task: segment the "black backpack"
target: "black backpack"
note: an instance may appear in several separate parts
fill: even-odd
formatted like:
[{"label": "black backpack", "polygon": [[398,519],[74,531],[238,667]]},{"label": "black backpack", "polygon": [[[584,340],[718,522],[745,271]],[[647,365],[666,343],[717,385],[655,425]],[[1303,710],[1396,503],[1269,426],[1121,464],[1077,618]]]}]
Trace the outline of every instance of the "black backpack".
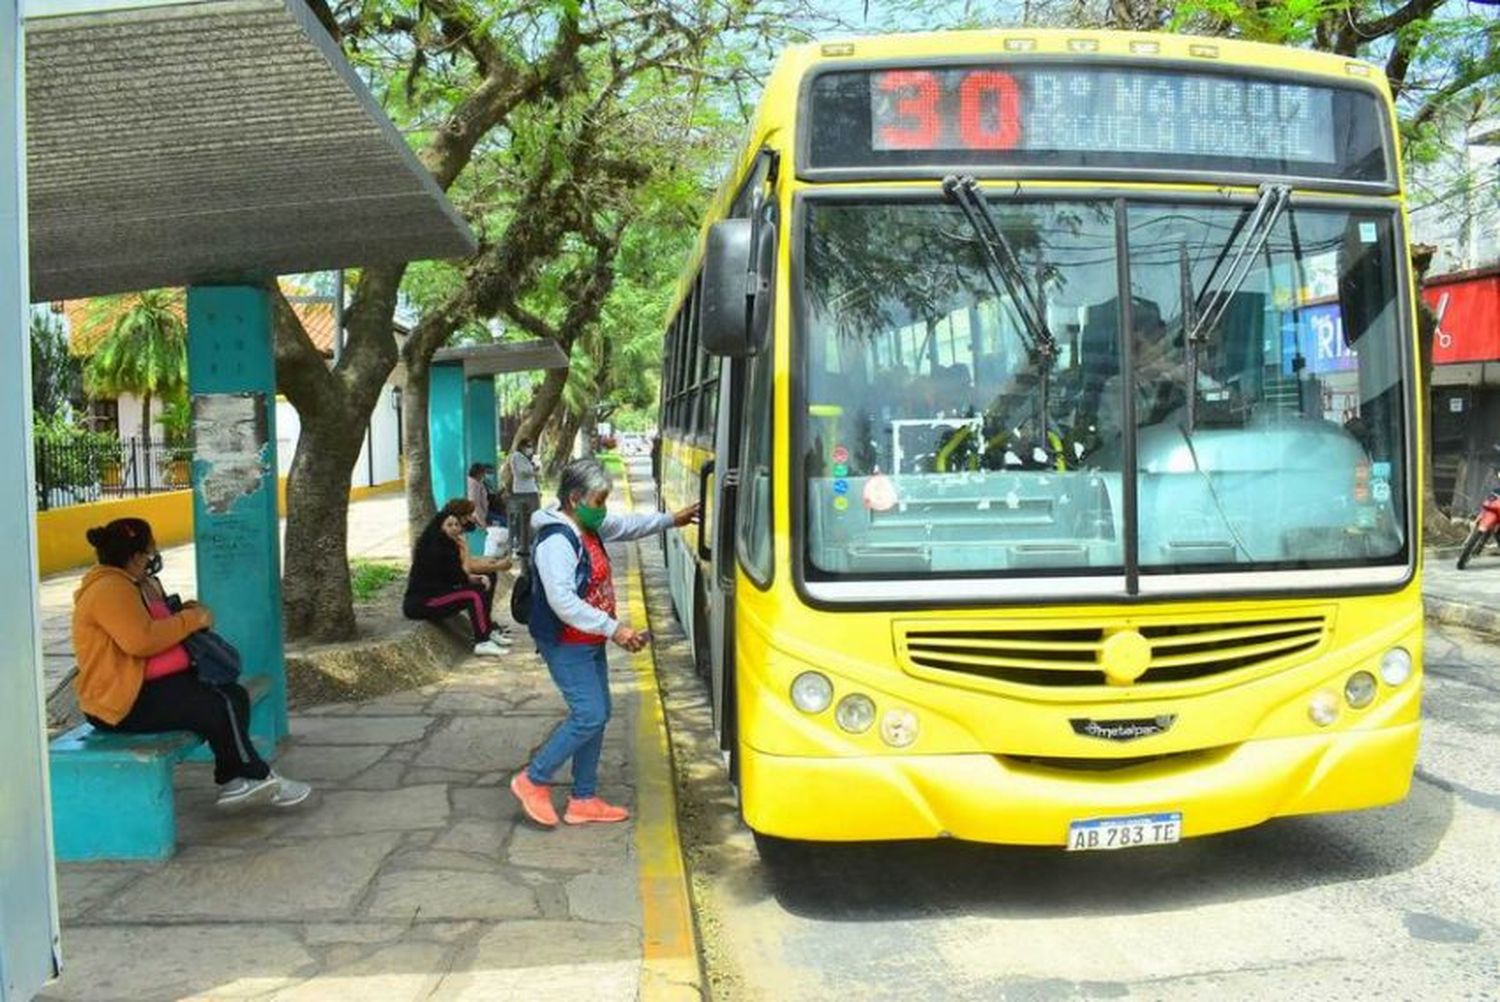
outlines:
[{"label": "black backpack", "polygon": [[533,593],[535,587],[532,578],[536,551],[542,541],[551,536],[560,533],[564,534],[572,545],[584,569],[584,580],[588,580],[587,558],[581,541],[573,531],[566,526],[554,523],[543,527],[533,540],[525,568],[512,585],[509,602],[511,617],[517,624],[528,625],[534,600]]}]

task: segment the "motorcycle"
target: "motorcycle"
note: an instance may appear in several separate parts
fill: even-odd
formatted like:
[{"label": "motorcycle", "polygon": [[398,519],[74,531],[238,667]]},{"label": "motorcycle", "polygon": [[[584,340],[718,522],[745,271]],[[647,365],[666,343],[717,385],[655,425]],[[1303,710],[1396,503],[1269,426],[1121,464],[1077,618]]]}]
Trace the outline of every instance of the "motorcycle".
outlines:
[{"label": "motorcycle", "polygon": [[[1495,534],[1500,525],[1500,485],[1491,488],[1487,496],[1482,502],[1472,528],[1462,547],[1457,562],[1457,568],[1461,570],[1465,568],[1474,555],[1478,553]],[[1500,480],[1500,471],[1495,476]]]}]

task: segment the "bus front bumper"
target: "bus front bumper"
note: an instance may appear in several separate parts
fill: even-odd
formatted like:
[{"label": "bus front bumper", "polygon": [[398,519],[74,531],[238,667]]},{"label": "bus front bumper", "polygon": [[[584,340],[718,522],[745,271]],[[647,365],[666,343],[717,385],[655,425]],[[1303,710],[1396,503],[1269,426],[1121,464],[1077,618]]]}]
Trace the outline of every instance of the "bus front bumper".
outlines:
[{"label": "bus front bumper", "polygon": [[945,837],[1009,844],[1065,845],[1071,821],[1181,811],[1183,836],[1197,836],[1247,827],[1277,816],[1368,808],[1400,801],[1409,789],[1417,752],[1419,724],[1411,723],[1382,728],[1249,741],[1231,748],[1179,756],[1112,771],[1079,771],[986,754],[910,755],[811,758],[771,755],[742,745],[740,771],[743,811],[750,828],[772,836],[821,841],[854,841]]}]

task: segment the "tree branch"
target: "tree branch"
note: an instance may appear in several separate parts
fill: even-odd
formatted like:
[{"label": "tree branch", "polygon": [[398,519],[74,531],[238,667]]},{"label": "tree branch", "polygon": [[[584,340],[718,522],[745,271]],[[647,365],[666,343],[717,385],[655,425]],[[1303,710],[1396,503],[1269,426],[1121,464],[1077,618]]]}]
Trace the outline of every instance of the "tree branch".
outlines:
[{"label": "tree branch", "polygon": [[1354,18],[1351,11],[1348,15],[1351,29],[1362,41],[1366,42],[1385,37],[1420,19],[1428,18],[1445,0],[1410,0],[1405,6],[1390,14],[1369,22],[1362,22]]},{"label": "tree branch", "polygon": [[1470,87],[1500,73],[1500,23],[1487,29],[1487,51],[1483,57],[1464,63],[1455,77],[1428,96],[1418,111],[1409,121],[1409,128],[1417,129],[1428,123],[1452,99]]},{"label": "tree branch", "polygon": [[270,292],[273,312],[274,356],[278,389],[291,401],[300,414],[317,414],[326,402],[331,400],[337,388],[323,356],[313,344],[304,327],[275,281],[266,284]]}]

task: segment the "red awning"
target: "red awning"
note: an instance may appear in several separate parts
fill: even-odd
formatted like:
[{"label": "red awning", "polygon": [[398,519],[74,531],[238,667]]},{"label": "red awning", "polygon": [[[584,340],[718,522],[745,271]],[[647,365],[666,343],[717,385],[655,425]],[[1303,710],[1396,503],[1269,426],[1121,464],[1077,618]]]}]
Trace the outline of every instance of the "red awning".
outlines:
[{"label": "red awning", "polygon": [[1433,348],[1433,363],[1438,364],[1500,360],[1500,274],[1480,274],[1459,280],[1430,282],[1423,290],[1423,297],[1438,317],[1438,329]]}]

